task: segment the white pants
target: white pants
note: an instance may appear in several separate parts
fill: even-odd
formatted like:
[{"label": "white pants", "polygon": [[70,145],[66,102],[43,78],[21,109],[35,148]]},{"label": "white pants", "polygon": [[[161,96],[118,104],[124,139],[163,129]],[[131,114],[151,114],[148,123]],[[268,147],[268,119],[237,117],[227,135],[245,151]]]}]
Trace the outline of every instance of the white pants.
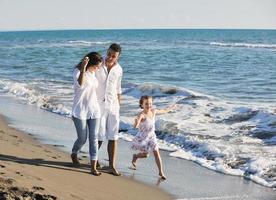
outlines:
[{"label": "white pants", "polygon": [[102,111],[102,115],[100,121],[100,126],[98,136],[98,140],[100,141],[104,141],[105,139],[110,140],[118,140],[119,124],[120,120],[119,119],[119,109],[116,111],[112,111],[101,109]]}]

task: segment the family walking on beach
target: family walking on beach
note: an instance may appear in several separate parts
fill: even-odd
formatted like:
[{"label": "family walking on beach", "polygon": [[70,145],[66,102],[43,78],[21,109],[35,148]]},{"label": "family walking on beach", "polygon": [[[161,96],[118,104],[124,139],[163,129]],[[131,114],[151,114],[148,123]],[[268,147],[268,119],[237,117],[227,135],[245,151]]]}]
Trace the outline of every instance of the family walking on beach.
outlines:
[{"label": "family walking on beach", "polygon": [[[98,151],[105,139],[109,140],[108,141],[107,149],[109,160],[108,172],[116,176],[122,175],[117,170],[115,166],[119,128],[119,117],[121,94],[122,94],[121,83],[123,71],[118,61],[121,54],[121,46],[115,43],[109,46],[105,59],[98,52],[92,52],[86,55],[79,64],[75,67],[73,72],[74,90],[74,97],[72,111],[72,117],[77,133],[77,138],[73,146],[71,157],[73,164],[76,166],[80,165],[77,155],[86,141],[88,136],[89,142],[89,150],[91,165],[91,174],[97,176],[102,174],[98,171],[101,167],[98,161]],[[163,171],[161,159],[155,133],[155,115],[169,112],[173,107],[161,110],[159,109],[153,109],[153,100],[151,96],[142,96],[140,100],[140,106],[142,110],[135,120],[134,127],[139,130],[131,145],[131,149],[140,151],[136,154],[133,154],[132,165],[132,169],[136,169],[138,159],[148,157],[149,150],[152,150],[155,157],[155,160],[159,171],[159,175],[162,179],[166,179]]]}]

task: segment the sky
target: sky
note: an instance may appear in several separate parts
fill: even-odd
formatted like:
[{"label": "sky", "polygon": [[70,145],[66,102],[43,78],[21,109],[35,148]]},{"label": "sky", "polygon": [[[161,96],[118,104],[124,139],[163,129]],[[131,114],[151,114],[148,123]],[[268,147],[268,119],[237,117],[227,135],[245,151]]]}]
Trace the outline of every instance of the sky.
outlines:
[{"label": "sky", "polygon": [[17,30],[53,30],[60,29],[136,29],[175,28],[183,29],[188,28],[193,28],[197,29],[206,28],[231,29],[276,29],[276,0],[134,0],[38,0],[0,0],[0,31]]}]

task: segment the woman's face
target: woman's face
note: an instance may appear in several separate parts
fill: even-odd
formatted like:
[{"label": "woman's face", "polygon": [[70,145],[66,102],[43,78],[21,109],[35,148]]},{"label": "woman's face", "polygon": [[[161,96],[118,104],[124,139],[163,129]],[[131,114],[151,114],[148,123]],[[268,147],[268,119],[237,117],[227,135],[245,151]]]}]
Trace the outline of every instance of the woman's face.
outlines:
[{"label": "woman's face", "polygon": [[144,109],[148,110],[152,108],[153,102],[151,97],[150,99],[146,99],[144,100],[142,105],[143,109]]},{"label": "woman's face", "polygon": [[94,72],[99,69],[99,68],[102,64],[102,62],[96,65],[91,65],[86,69],[89,70],[90,72]]}]

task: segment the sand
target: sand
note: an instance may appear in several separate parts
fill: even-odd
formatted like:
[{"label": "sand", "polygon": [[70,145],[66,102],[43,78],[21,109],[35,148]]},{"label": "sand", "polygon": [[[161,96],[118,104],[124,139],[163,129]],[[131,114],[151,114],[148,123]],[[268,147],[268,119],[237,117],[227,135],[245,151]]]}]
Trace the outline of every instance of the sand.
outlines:
[{"label": "sand", "polygon": [[1,115],[0,120],[0,199],[6,199],[3,197],[8,197],[12,199],[16,196],[25,196],[25,199],[64,199],[68,200],[73,199],[87,199],[92,200],[111,199],[116,200],[129,199],[133,200],[138,199],[156,199],[160,200],[171,199],[171,196],[167,194],[158,188],[137,182],[123,176],[117,177],[107,173],[104,173],[99,177],[92,176],[89,172],[88,160],[82,160],[82,165],[77,168],[72,166],[69,154],[62,151],[50,145],[41,144],[37,140],[26,133],[17,130],[8,126],[4,118]]}]

